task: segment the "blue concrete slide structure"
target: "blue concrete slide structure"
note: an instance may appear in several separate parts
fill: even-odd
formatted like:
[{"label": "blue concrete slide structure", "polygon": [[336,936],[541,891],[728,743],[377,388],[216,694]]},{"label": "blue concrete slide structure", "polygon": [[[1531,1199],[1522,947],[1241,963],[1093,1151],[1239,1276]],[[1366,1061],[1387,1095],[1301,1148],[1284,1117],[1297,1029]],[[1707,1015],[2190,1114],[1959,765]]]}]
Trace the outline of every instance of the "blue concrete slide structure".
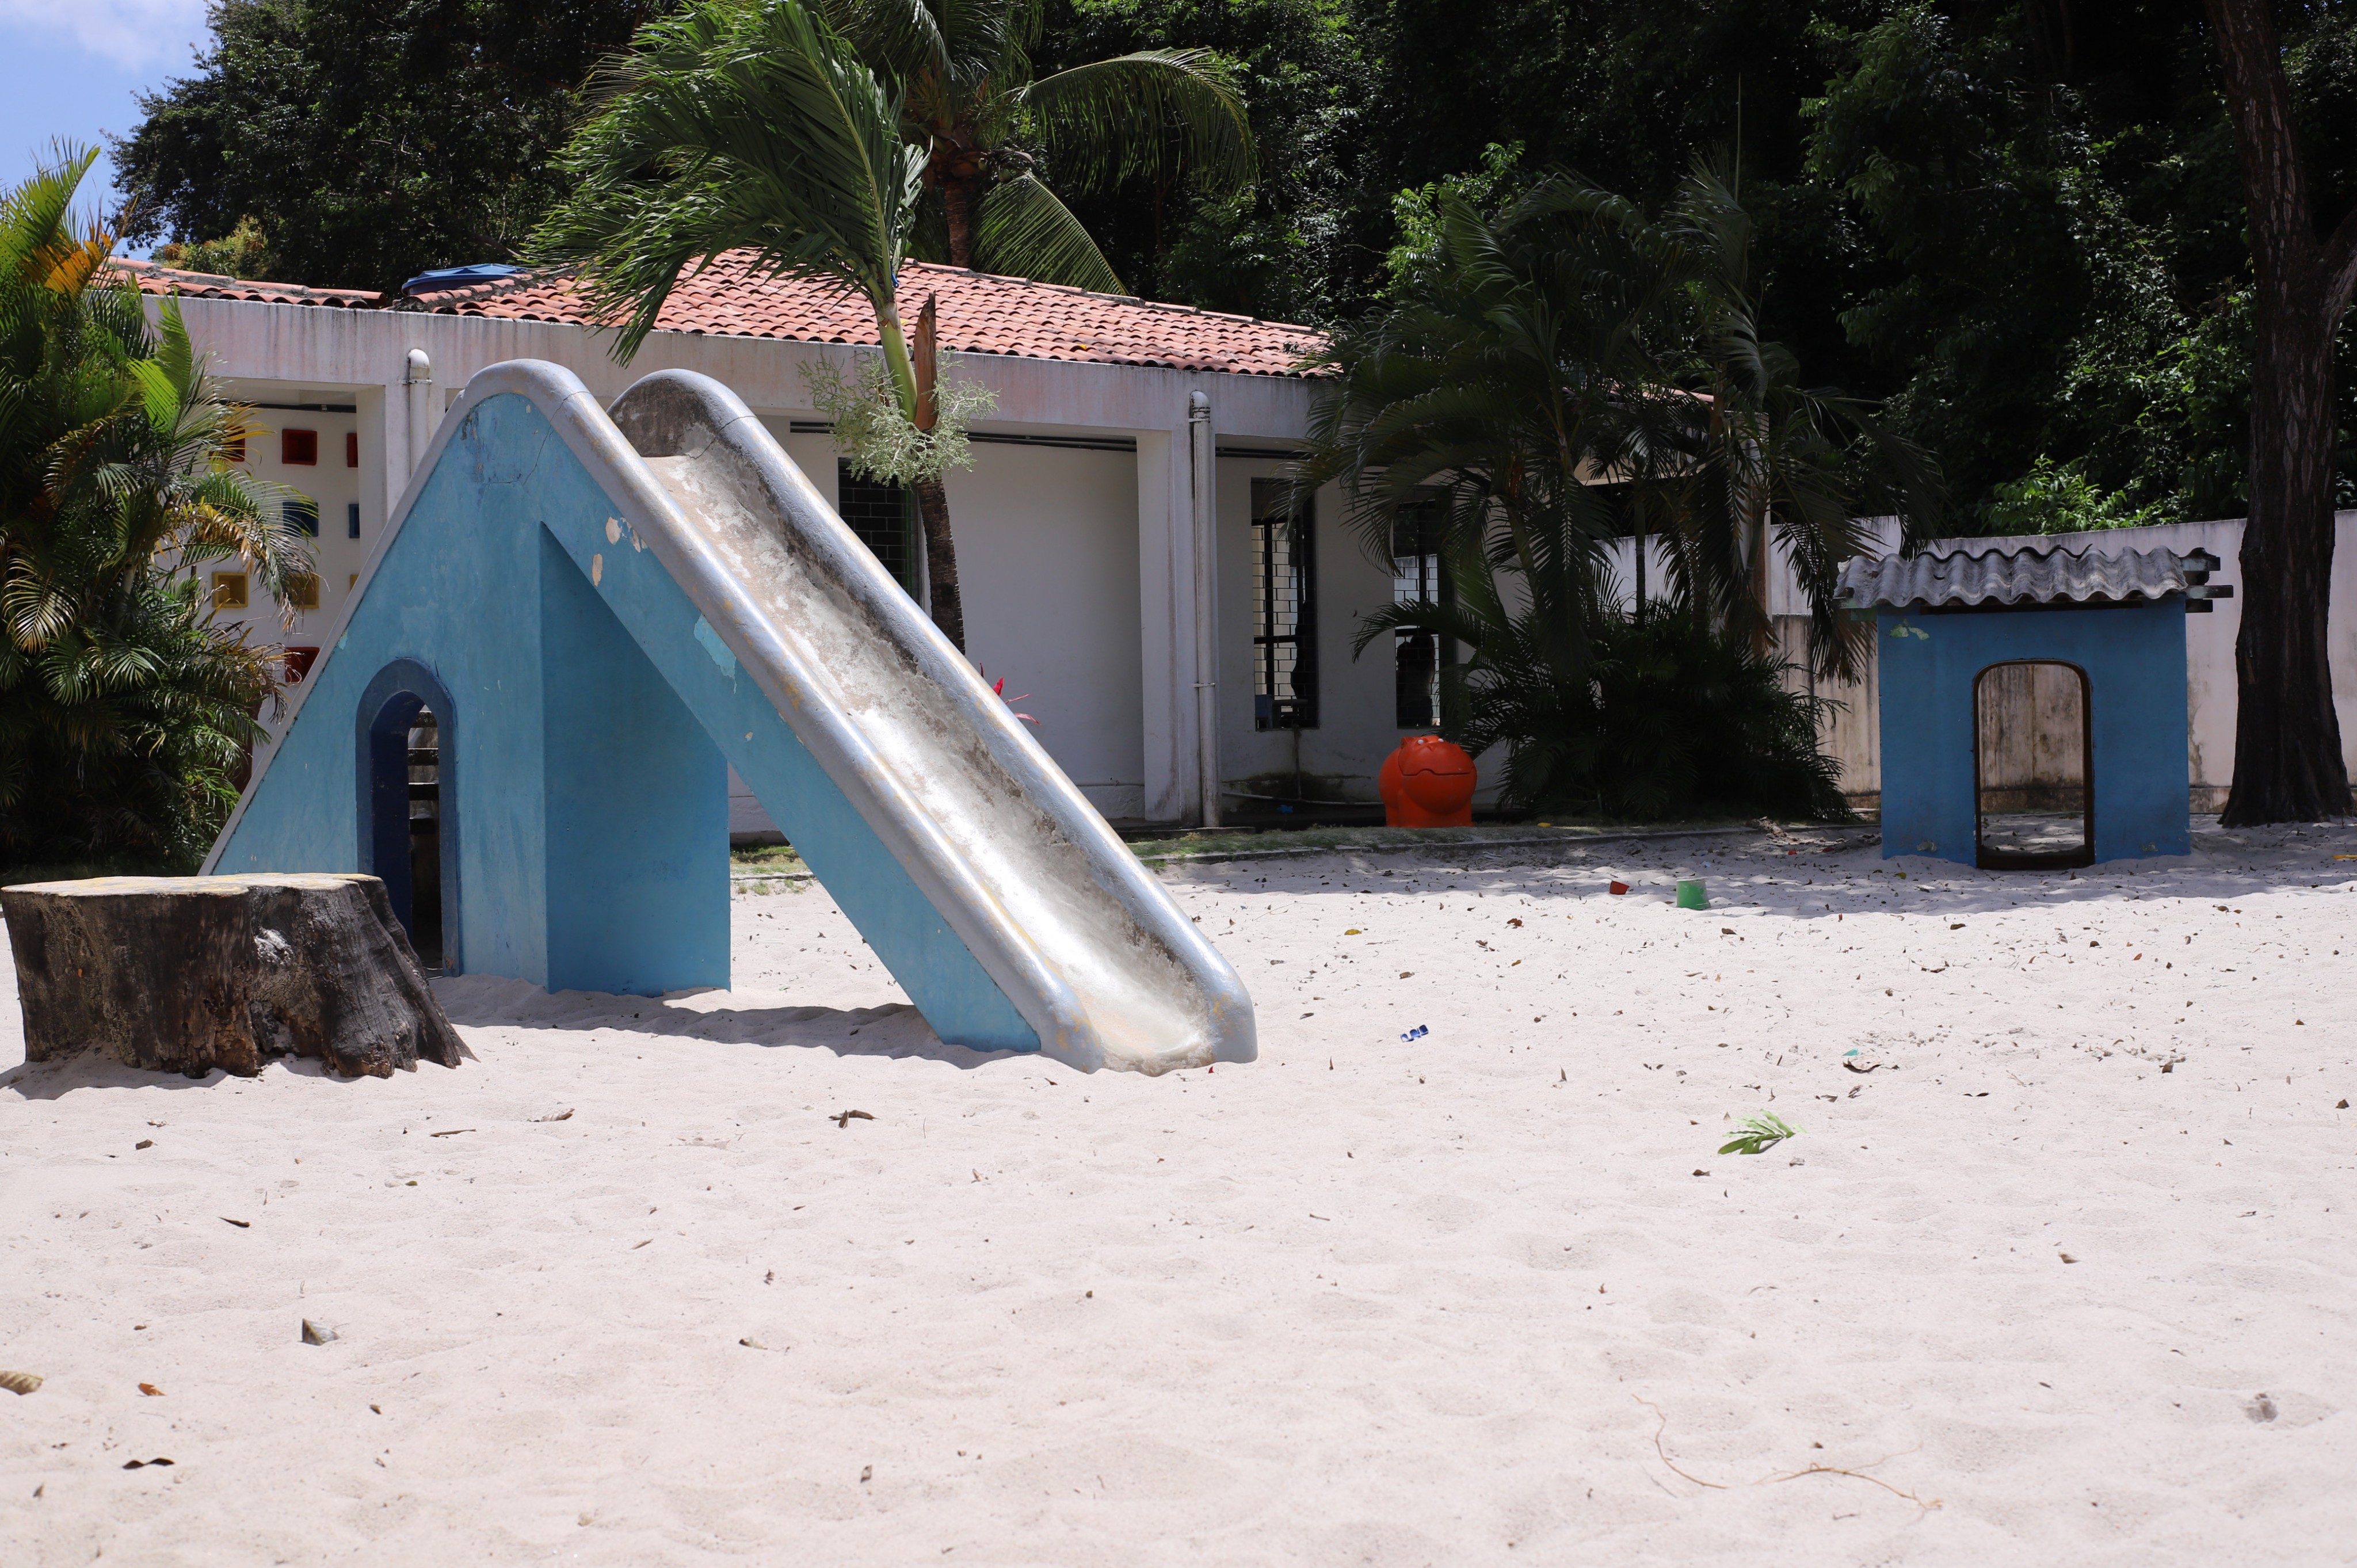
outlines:
[{"label": "blue concrete slide structure", "polygon": [[640,380],[607,412],[567,370],[515,360],[480,371],[451,410],[205,870],[376,871],[408,908],[406,729],[421,703],[436,714],[442,749],[441,900],[447,971],[517,976],[551,988],[648,994],[728,983],[726,766],[732,764],[942,1038],[984,1049],[1038,1049],[1079,1067],[1161,1070],[1255,1057],[1252,1003],[1234,972],[985,684],[850,532],[740,401],[709,378],[671,371]]}]

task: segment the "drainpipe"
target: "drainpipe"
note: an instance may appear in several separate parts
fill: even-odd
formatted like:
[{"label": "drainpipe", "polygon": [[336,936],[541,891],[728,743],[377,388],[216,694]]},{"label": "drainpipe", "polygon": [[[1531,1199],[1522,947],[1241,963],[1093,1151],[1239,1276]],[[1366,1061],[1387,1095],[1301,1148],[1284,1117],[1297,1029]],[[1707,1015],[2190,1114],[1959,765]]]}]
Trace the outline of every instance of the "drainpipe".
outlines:
[{"label": "drainpipe", "polygon": [[434,431],[432,366],[425,349],[414,348],[407,351],[404,378],[408,423],[409,476],[413,476],[423,463]]},{"label": "drainpipe", "polygon": [[1200,390],[1190,393],[1189,417],[1191,484],[1195,630],[1195,689],[1201,826],[1221,826],[1221,779],[1219,742],[1216,514],[1216,457],[1209,396]]}]

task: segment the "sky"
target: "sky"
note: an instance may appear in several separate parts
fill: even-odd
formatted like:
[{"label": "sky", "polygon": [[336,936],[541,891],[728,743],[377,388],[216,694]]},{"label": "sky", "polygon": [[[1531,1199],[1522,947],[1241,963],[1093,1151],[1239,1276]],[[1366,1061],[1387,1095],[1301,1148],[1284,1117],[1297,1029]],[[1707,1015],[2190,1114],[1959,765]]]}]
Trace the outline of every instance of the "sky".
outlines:
[{"label": "sky", "polygon": [[[208,38],[205,0],[0,0],[0,186],[13,187],[30,173],[58,136],[101,144],[101,134],[126,134],[141,119],[133,93],[159,87],[168,77],[191,75],[192,49]],[[112,188],[113,167],[103,158],[83,188],[87,205]]]}]

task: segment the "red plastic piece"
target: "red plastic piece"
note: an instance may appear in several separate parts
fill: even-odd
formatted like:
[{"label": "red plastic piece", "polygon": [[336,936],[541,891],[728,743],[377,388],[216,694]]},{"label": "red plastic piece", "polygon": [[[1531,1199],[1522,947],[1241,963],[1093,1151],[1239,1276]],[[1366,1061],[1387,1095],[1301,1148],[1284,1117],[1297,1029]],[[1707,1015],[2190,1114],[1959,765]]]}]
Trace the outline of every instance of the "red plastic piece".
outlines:
[{"label": "red plastic piece", "polygon": [[1471,800],[1479,781],[1474,761],[1461,747],[1434,736],[1409,736],[1383,763],[1378,776],[1378,789],[1385,806],[1386,825],[1397,827],[1471,826]]},{"label": "red plastic piece", "polygon": [[1609,893],[1615,896],[1626,895],[1630,890],[1630,885],[1614,879],[1609,885]]}]

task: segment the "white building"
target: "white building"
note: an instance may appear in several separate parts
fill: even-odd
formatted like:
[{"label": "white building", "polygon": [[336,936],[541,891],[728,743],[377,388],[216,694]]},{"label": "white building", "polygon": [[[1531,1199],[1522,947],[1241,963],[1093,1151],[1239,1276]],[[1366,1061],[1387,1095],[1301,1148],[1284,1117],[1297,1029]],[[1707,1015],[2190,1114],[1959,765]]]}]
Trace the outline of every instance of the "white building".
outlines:
[{"label": "white building", "polygon": [[[959,356],[954,371],[993,390],[996,408],[975,426],[973,467],[949,475],[970,656],[1034,717],[1044,746],[1107,817],[1174,823],[1202,821],[1205,778],[1216,778],[1229,815],[1286,795],[1374,803],[1376,769],[1403,736],[1432,728],[1420,649],[1387,639],[1351,658],[1358,623],[1398,592],[1394,564],[1347,532],[1334,494],[1321,495],[1300,542],[1276,519],[1281,476],[1308,427],[1313,389],[1296,366],[1318,343],[1310,329],[915,263],[902,275],[903,317],[937,297],[942,348]],[[634,363],[617,365],[567,285],[522,277],[410,299],[242,282],[125,263],[147,293],[178,290],[188,328],[229,395],[255,406],[267,431],[248,446],[253,471],[298,492],[297,517],[317,521],[318,600],[290,629],[225,565],[216,576],[218,615],[250,623],[257,639],[307,649],[328,628],[441,415],[474,371],[509,359],[554,360],[607,397],[656,369],[687,368],[718,378],[745,400],[889,566],[913,578],[916,555],[899,498],[842,474],[828,431],[813,410],[803,370],[877,341],[866,302],[807,282],[758,278],[726,258],[679,287]],[[758,806],[742,797],[737,826],[759,827]]]}]

